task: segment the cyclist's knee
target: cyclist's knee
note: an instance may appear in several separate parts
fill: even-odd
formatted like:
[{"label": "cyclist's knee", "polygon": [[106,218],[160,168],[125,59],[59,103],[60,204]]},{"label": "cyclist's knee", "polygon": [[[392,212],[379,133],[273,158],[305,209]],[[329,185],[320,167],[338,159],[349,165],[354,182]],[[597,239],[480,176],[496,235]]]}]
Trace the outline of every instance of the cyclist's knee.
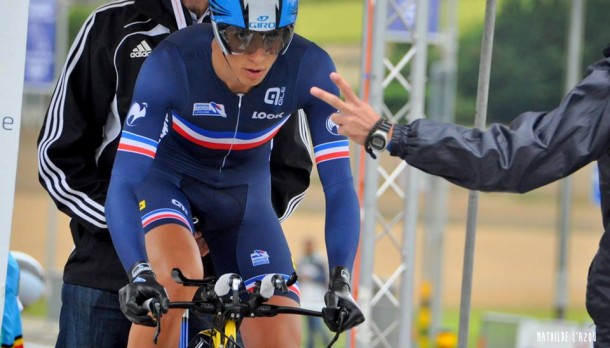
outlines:
[{"label": "cyclist's knee", "polygon": [[[184,286],[175,282],[171,276],[171,272],[163,272],[157,273],[157,279],[165,288],[171,301],[187,301],[192,299],[197,289],[198,288]],[[201,279],[203,276],[203,272],[201,268],[189,269],[188,268],[183,270],[183,274],[188,278],[195,279]]]},{"label": "cyclist's knee", "polygon": [[[240,331],[247,347],[252,347],[278,348],[281,347],[296,347],[300,346],[301,338],[301,321],[299,316],[283,315],[269,318],[257,318],[253,320],[244,320]],[[267,303],[282,306],[290,306],[299,307],[299,304],[292,298],[284,296],[274,296]]]},{"label": "cyclist's knee", "polygon": [[278,317],[267,318],[245,319],[240,330],[244,342],[247,347],[264,348],[273,348],[296,347],[300,346],[301,338],[301,323],[298,316],[276,316]]}]

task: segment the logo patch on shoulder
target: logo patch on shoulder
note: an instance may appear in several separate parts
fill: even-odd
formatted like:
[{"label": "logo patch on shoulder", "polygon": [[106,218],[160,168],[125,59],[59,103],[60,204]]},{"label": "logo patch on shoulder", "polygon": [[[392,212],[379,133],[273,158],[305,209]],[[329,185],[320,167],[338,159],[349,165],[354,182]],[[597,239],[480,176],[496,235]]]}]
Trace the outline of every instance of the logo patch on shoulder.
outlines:
[{"label": "logo patch on shoulder", "polygon": [[207,103],[195,103],[193,106],[193,116],[211,116],[227,118],[224,105],[213,102]]},{"label": "logo patch on shoulder", "polygon": [[334,135],[339,135],[338,130],[338,125],[333,122],[330,115],[329,115],[326,121],[326,127],[329,133],[333,134]]},{"label": "logo patch on shoulder", "polygon": [[269,256],[267,252],[263,250],[254,250],[251,254],[251,259],[253,266],[257,266],[261,265],[268,264],[270,263],[269,258]]},{"label": "logo patch on shoulder", "polygon": [[142,103],[134,102],[131,106],[128,113],[127,120],[127,125],[131,126],[135,126],[139,122],[138,120],[145,117],[146,115],[147,103]]}]

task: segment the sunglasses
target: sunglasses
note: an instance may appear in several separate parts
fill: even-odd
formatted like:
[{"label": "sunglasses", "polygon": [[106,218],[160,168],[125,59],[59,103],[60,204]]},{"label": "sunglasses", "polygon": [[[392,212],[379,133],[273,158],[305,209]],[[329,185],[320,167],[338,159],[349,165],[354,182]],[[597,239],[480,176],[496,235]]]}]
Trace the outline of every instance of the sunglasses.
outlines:
[{"label": "sunglasses", "polygon": [[240,55],[254,54],[259,49],[263,49],[265,53],[275,55],[282,54],[292,39],[294,26],[291,25],[277,29],[268,31],[252,31],[247,29],[229,25],[218,25],[217,30],[221,43],[229,54]]}]

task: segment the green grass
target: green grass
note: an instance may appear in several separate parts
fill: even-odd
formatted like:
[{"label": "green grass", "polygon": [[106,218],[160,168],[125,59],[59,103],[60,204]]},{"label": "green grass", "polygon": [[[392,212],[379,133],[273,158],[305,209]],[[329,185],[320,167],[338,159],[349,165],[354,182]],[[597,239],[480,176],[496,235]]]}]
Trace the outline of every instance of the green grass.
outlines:
[{"label": "green grass", "polygon": [[302,2],[299,6],[299,13],[297,21],[296,32],[310,40],[322,45],[329,44],[360,44],[362,33],[363,1],[353,1],[334,1],[312,2]]}]

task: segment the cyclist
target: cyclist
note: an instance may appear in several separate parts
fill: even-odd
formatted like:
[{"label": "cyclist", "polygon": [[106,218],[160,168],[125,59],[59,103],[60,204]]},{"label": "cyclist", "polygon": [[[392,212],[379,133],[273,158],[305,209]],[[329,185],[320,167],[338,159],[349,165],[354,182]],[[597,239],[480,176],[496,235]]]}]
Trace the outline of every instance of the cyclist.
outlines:
[{"label": "cyclist", "polygon": [[[316,45],[294,33],[298,0],[211,0],[210,5],[212,23],[195,25],[172,34],[156,48],[143,65],[136,83],[130,111],[125,123],[112,175],[106,206],[107,219],[115,247],[131,281],[120,292],[123,311],[136,324],[155,325],[142,304],[147,298],[158,298],[165,307],[168,300],[191,300],[194,290],[175,284],[170,278],[171,267],[180,267],[188,278],[202,277],[198,250],[192,236],[192,214],[199,218],[217,274],[231,272],[240,273],[248,289],[266,274],[279,273],[288,277],[294,270],[291,254],[271,203],[269,161],[274,135],[295,110],[304,109],[312,135],[315,158],[326,199],[326,242],[330,269],[329,289],[325,297],[327,307],[342,308],[346,316],[338,316],[336,311],[326,311],[325,322],[334,331],[347,329],[363,321],[363,316],[350,294],[350,274],[359,238],[359,210],[350,169],[348,140],[340,135],[329,117],[336,110],[308,93],[312,86],[322,86],[339,94],[327,76],[336,69],[329,55]],[[240,331],[247,347],[294,347],[300,344],[300,322],[297,316],[244,320]],[[159,338],[159,346],[177,345],[178,310],[163,316],[163,330]],[[140,326],[133,326],[129,346],[152,346],[151,332]],[[298,286],[293,286],[288,294],[273,297],[269,303],[299,306]]]}]

